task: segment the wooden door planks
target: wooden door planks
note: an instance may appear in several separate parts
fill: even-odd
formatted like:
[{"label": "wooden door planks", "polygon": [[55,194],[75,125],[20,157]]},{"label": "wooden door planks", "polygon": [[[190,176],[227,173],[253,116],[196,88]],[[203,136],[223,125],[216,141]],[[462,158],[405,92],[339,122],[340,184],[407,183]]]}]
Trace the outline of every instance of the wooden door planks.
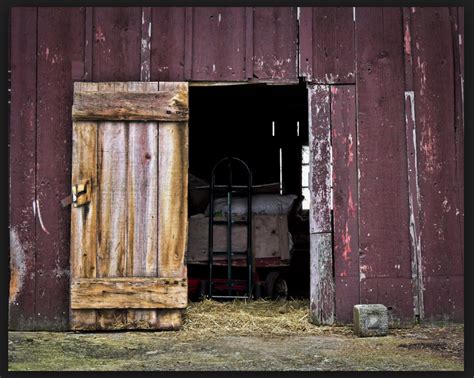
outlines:
[{"label": "wooden door planks", "polygon": [[[76,208],[71,212],[71,252],[70,261],[71,277],[86,278],[92,278],[96,277],[97,245],[96,241],[97,223],[97,200],[98,192],[97,187],[98,183],[97,178],[97,125],[94,123],[78,122],[73,124],[72,179],[72,185],[84,179],[91,179],[93,193],[89,205]],[[70,324],[73,329],[95,329],[96,319],[96,311],[92,310],[70,310]]]},{"label": "wooden door planks", "polygon": [[[157,277],[158,251],[158,161],[159,157],[158,142],[158,124],[154,122],[129,122],[129,141],[128,152],[129,156],[128,173],[128,246],[129,251],[127,266],[127,276],[146,277]],[[157,311],[153,309],[127,309],[127,326],[132,327],[157,328]],[[128,89],[148,93],[156,91],[158,87],[158,83],[152,84],[135,82],[128,84]]]},{"label": "wooden door planks", "polygon": [[148,93],[144,92],[119,91],[107,92],[100,90],[99,92],[89,91],[75,91],[74,98],[74,105],[72,111],[73,120],[104,120],[108,121],[125,120],[172,121],[183,121],[188,119],[187,105],[187,94],[178,90],[172,91]]},{"label": "wooden door planks", "polygon": [[[188,187],[188,141],[189,137],[187,122],[160,122],[159,127],[159,195],[158,248],[159,254],[158,277],[172,277],[181,278],[187,275],[184,263],[184,254],[186,247],[188,227],[187,205]],[[173,328],[182,324],[181,310],[161,310],[160,327]],[[187,90],[188,83],[160,83],[160,90],[174,89]]]},{"label": "wooden door planks", "polygon": [[[97,242],[97,268],[94,262],[75,255],[84,245],[76,246],[88,236],[84,234],[84,226],[75,225],[72,231],[80,234],[72,236],[75,248],[71,250],[71,259],[90,266],[81,266],[77,263],[72,276],[76,286],[71,285],[72,311],[71,326],[76,329],[107,329],[140,328],[174,329],[182,324],[182,308],[187,299],[187,290],[181,289],[179,296],[173,295],[165,300],[159,290],[140,306],[131,304],[115,293],[109,298],[107,304],[96,307],[92,305],[77,305],[80,295],[76,279],[81,278],[109,280],[126,279],[135,280],[139,277],[153,277],[185,279],[186,275],[184,264],[184,253],[187,225],[187,124],[180,122],[167,122],[159,125],[155,122],[103,122],[89,123],[76,121],[74,127],[75,159],[83,160],[96,143],[97,183],[94,188],[97,209],[91,204],[73,209],[73,219],[85,221],[84,214],[92,218],[97,213],[97,235],[87,235],[93,238],[84,244]],[[80,92],[114,93],[137,92],[153,94],[158,92],[158,82],[132,82],[128,83],[76,83],[75,88]],[[160,90],[179,91],[187,96],[187,83],[165,83]],[[78,160],[73,171],[78,173],[72,179],[79,180],[93,174],[85,169]],[[165,224],[166,236],[159,239],[159,223]],[[121,309],[111,307],[114,299],[122,302]],[[93,158],[83,164],[95,164]],[[147,297],[137,295],[138,300]],[[79,142],[86,148],[80,149]],[[173,307],[173,299],[178,302]],[[163,305],[172,309],[162,309]],[[93,133],[86,136],[87,130]]]},{"label": "wooden door planks", "polygon": [[[71,284],[71,308],[74,309],[145,309],[170,308],[185,308],[187,304],[187,285],[186,278],[180,279],[174,279],[150,277],[126,277],[124,278],[110,278],[104,279],[92,278],[74,279]],[[130,325],[127,321],[127,326],[129,329]]]}]

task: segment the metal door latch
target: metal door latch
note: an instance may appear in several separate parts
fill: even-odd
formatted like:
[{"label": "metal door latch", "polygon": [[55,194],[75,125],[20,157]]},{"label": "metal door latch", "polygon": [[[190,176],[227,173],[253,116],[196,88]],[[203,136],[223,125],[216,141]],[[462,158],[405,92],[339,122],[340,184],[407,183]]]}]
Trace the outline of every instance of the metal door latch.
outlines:
[{"label": "metal door latch", "polygon": [[90,202],[92,189],[92,184],[90,179],[86,179],[72,186],[72,203],[74,207],[82,206]]}]

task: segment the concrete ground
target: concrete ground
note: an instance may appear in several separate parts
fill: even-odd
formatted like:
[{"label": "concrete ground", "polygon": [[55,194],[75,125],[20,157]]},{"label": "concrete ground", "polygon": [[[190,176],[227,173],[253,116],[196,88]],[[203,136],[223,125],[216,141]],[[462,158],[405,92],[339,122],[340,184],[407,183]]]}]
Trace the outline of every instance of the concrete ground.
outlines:
[{"label": "concrete ground", "polygon": [[436,327],[418,326],[407,329],[391,329],[388,337],[360,338],[354,336],[351,327],[324,327],[320,334],[256,335],[234,335],[230,332],[207,335],[198,334],[191,337],[186,331],[168,332],[61,333],[43,332],[9,332],[9,371],[64,370],[262,370],[449,370],[463,371],[464,325],[446,325]]}]

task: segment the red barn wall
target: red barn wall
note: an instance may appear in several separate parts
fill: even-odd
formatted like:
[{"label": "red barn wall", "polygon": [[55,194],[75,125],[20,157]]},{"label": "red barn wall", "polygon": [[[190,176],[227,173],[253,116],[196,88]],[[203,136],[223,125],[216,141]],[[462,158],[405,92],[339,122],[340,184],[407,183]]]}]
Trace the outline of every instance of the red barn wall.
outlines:
[{"label": "red barn wall", "polygon": [[11,8],[11,76],[12,82],[10,124],[10,241],[11,272],[9,325],[11,329],[64,330],[68,328],[70,210],[61,207],[60,200],[69,194],[71,158],[71,113],[73,81],[234,81],[296,83],[301,76],[308,82],[330,85],[333,170],[333,212],[336,321],[350,322],[355,303],[382,303],[388,306],[394,322],[413,322],[416,314],[427,320],[444,319],[463,321],[464,134],[463,95],[464,61],[464,8],[231,8],[130,8]]}]

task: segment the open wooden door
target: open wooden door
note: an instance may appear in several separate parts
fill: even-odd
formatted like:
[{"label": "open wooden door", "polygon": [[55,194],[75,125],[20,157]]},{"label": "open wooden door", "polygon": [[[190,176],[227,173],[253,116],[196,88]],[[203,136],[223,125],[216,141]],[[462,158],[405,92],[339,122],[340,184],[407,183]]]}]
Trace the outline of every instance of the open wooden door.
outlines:
[{"label": "open wooden door", "polygon": [[184,255],[187,233],[188,115],[188,83],[136,82],[112,83],[90,83],[78,82],[74,84],[72,186],[71,241],[71,284],[70,321],[71,329],[103,330],[120,329],[176,329],[182,325],[182,313],[187,304],[187,282]]}]

